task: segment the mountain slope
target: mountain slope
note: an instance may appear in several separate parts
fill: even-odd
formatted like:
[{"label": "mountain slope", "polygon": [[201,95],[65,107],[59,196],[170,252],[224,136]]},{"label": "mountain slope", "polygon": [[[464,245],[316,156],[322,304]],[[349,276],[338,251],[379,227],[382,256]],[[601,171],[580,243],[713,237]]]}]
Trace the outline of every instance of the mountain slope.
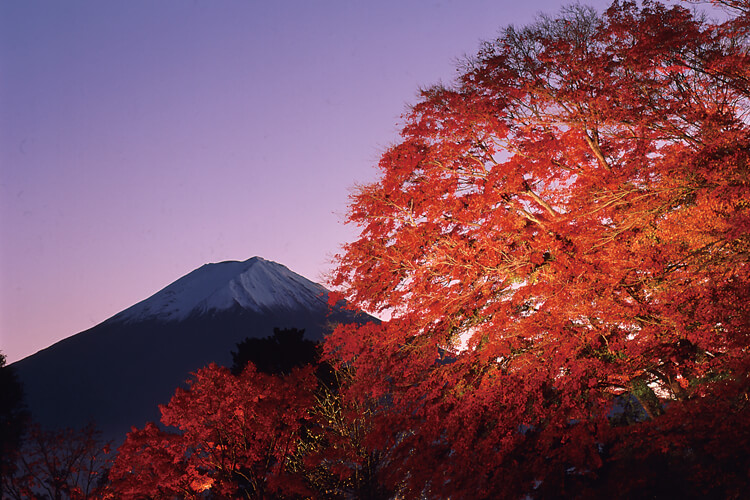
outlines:
[{"label": "mountain slope", "polygon": [[174,282],[155,294],[94,327],[55,344],[14,364],[25,390],[27,402],[35,420],[47,427],[80,426],[93,420],[107,438],[121,441],[131,426],[142,426],[147,420],[159,420],[158,404],[165,404],[190,373],[212,362],[228,366],[234,346],[246,337],[264,337],[270,335],[274,328],[304,328],[308,339],[320,341],[335,323],[372,319],[339,309],[328,311],[326,289],[276,263],[256,257],[244,262],[226,262],[205,265]]}]

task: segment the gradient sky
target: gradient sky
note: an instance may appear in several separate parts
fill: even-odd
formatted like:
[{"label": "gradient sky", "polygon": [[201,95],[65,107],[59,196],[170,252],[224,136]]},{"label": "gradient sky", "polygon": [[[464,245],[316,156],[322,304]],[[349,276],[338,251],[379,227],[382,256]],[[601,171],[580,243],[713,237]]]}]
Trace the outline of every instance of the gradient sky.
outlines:
[{"label": "gradient sky", "polygon": [[[321,281],[333,254],[357,233],[342,223],[351,186],[376,179],[375,165],[382,150],[396,140],[400,115],[422,87],[454,78],[457,59],[477,51],[481,40],[493,38],[502,26],[527,24],[541,11],[556,12],[561,2],[537,0],[365,0],[195,0],[47,0],[5,0],[0,3],[0,350],[13,362],[102,321],[150,295],[204,263],[248,259],[256,254],[276,261],[313,280]],[[601,11],[610,2],[595,0],[586,2]]]}]

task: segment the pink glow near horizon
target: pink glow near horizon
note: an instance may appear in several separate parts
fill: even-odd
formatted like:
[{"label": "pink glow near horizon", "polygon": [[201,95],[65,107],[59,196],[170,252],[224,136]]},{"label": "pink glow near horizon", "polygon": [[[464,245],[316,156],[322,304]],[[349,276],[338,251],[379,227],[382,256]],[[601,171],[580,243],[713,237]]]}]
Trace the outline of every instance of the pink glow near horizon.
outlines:
[{"label": "pink glow near horizon", "polygon": [[[0,4],[0,328],[0,348],[10,363],[96,324],[152,294],[203,263],[263,256],[319,282],[340,246],[357,234],[342,223],[351,186],[375,179],[378,154],[397,137],[399,116],[421,87],[453,79],[457,59],[477,51],[480,40],[493,38],[502,26],[527,24],[539,11],[555,12],[561,4],[555,1],[413,0],[352,1],[145,1],[109,2],[74,0],[66,1],[6,1]],[[609,3],[600,0],[588,2],[600,11]]]}]

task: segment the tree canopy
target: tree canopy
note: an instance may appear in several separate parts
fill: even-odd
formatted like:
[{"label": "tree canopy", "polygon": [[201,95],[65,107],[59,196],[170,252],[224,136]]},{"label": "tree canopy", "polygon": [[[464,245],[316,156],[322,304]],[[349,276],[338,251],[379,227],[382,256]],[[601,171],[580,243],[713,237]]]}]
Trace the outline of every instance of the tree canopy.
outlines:
[{"label": "tree canopy", "polygon": [[315,363],[319,357],[318,343],[304,338],[305,329],[289,328],[274,328],[272,336],[261,338],[249,337],[237,344],[236,350],[232,352],[233,363],[230,371],[236,375],[240,374],[248,363],[252,363],[258,371],[270,374],[288,374],[295,368],[301,367]]},{"label": "tree canopy", "polygon": [[[480,498],[535,493],[540,496],[585,495],[608,481],[608,472],[646,459],[680,465],[686,492],[737,496],[747,484],[748,406],[750,278],[750,67],[748,2],[730,1],[731,19],[719,24],[697,16],[685,7],[617,1],[602,15],[578,5],[522,28],[509,27],[465,64],[456,83],[427,88],[406,115],[400,141],[382,154],[379,180],[360,187],[352,197],[348,220],[361,228],[360,238],[344,247],[333,282],[353,306],[392,317],[382,325],[341,326],[327,342],[327,353],[357,370],[350,397],[388,397],[388,408],[381,412],[376,445],[392,454],[387,480],[402,487],[406,497]],[[635,401],[648,421],[632,426],[616,426],[614,415],[624,400]],[[648,486],[646,474],[640,483],[620,474],[617,487],[623,495]],[[701,481],[725,467],[724,482]],[[669,484],[669,476],[649,479]]]},{"label": "tree canopy", "polygon": [[109,492],[121,498],[565,498],[741,498],[750,487],[750,59],[750,4],[745,0],[716,0],[729,13],[726,21],[712,21],[681,6],[616,1],[604,14],[576,5],[525,27],[509,27],[464,63],[455,83],[427,88],[406,114],[400,139],[381,156],[379,180],[358,188],[351,199],[349,219],[361,232],[337,257],[332,303],[345,298],[352,307],[390,316],[388,322],[341,325],[325,340],[323,362],[332,380],[316,380],[317,353],[298,331],[276,331],[273,337],[238,344],[233,371],[213,365],[198,371],[162,410],[162,428],[153,423],[129,434],[111,471]]},{"label": "tree canopy", "polygon": [[162,415],[161,422],[170,428],[164,429],[151,422],[142,429],[134,428],[118,451],[118,456],[111,472],[112,490],[117,498],[201,498],[208,489],[219,498],[267,498],[293,494],[303,487],[287,470],[289,458],[295,454],[300,430],[312,401],[313,378],[311,369],[298,369],[283,377],[261,373],[250,363],[236,377],[227,369],[213,364],[196,372],[189,382],[188,389],[178,389],[168,404],[160,407]]}]

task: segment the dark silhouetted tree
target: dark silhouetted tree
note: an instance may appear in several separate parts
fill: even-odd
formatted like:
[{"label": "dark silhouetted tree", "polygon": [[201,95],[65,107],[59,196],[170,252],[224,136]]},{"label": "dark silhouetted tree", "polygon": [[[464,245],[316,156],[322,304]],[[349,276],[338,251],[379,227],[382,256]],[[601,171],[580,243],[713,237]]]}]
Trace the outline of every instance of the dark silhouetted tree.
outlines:
[{"label": "dark silhouetted tree", "polygon": [[23,390],[14,372],[12,367],[6,366],[6,356],[0,352],[0,498],[2,498],[5,485],[5,478],[13,475],[16,467],[15,463],[21,440],[29,420],[29,416],[23,400]]},{"label": "dark silhouetted tree", "polygon": [[108,446],[100,440],[99,433],[92,424],[79,430],[68,429],[60,430],[44,430],[33,424],[23,442],[20,452],[15,458],[15,467],[12,473],[3,478],[5,490],[3,498],[22,500],[33,498],[56,500],[83,500],[103,498],[107,487],[108,475],[112,457]]},{"label": "dark silhouetted tree", "polygon": [[304,338],[304,329],[300,330],[295,328],[285,329],[274,328],[272,336],[261,338],[248,338],[237,344],[237,350],[232,352],[233,363],[231,370],[233,374],[239,374],[249,362],[253,363],[260,372],[271,374],[287,374],[296,368],[316,363],[319,359],[318,346],[316,342]]}]

